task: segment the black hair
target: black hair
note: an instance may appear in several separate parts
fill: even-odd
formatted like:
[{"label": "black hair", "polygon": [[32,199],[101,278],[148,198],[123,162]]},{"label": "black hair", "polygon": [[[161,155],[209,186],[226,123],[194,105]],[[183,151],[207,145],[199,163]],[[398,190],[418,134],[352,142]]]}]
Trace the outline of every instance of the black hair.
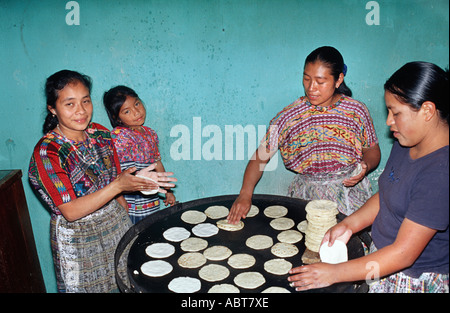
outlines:
[{"label": "black hair", "polygon": [[47,78],[45,86],[45,92],[47,108],[47,115],[43,126],[43,130],[44,134],[54,129],[58,124],[58,118],[49,111],[48,107],[55,108],[59,93],[68,84],[76,82],[81,82],[91,93],[92,81],[89,76],[74,71],[68,70],[62,70],[53,74]]},{"label": "black hair", "polygon": [[122,106],[126,100],[127,96],[139,98],[136,92],[132,89],[122,85],[114,87],[104,93],[103,98],[103,102],[111,124],[113,128],[122,125],[122,123],[119,118],[119,113]]},{"label": "black hair", "polygon": [[[337,82],[341,73],[343,73],[345,77],[347,71],[347,67],[341,54],[338,50],[333,47],[328,46],[324,46],[316,49],[308,55],[305,61],[305,66],[309,63],[313,63],[317,61],[321,62],[330,69],[332,75]],[[348,86],[343,81],[339,87],[335,90],[335,94],[338,93],[343,94],[350,97],[352,96],[352,92]]]},{"label": "black hair", "polygon": [[392,93],[399,101],[410,106],[413,110],[419,110],[424,102],[429,101],[434,103],[441,119],[445,121],[449,124],[449,73],[448,69],[444,71],[443,69],[432,63],[416,61],[408,63],[403,66],[392,75],[386,82],[384,86],[385,91]]}]

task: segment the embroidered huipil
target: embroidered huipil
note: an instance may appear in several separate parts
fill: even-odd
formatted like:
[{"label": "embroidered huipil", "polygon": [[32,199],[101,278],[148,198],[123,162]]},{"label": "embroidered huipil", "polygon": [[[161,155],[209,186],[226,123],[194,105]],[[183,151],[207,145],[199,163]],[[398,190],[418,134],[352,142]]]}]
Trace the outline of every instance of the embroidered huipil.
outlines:
[{"label": "embroidered huipil", "polygon": [[297,173],[289,187],[287,195],[293,197],[308,200],[326,199],[336,202],[341,213],[348,215],[360,208],[372,194],[370,182],[366,175],[359,183],[352,187],[345,187],[341,182],[346,178],[350,177],[363,156],[363,149],[374,146],[378,142],[369,112],[364,104],[349,97],[342,95],[338,101],[331,106],[323,107],[311,105],[306,97],[302,97],[286,107],[273,118],[262,144],[272,151],[279,150],[286,168]]},{"label": "embroidered huipil", "polygon": [[[86,130],[89,137],[85,142],[77,143],[73,141],[69,141],[57,133],[52,131],[43,136],[35,147],[29,166],[29,178],[31,183],[51,209],[52,213],[57,215],[62,214],[57,207],[74,199],[94,192],[103,188],[114,180],[120,171],[120,164],[112,142],[109,130],[99,124],[91,123]],[[92,165],[86,164],[82,161],[76,149],[89,161],[101,160]],[[92,146],[90,150],[87,145]],[[88,152],[88,149],[95,153]]]},{"label": "embroidered huipil", "polygon": [[74,221],[67,221],[57,207],[73,200],[93,193],[105,187],[115,179],[120,171],[120,164],[112,142],[109,130],[98,124],[91,123],[86,130],[87,139],[80,142],[72,141],[52,131],[43,136],[34,148],[29,167],[29,179],[32,185],[47,204],[51,210],[50,235],[58,292],[118,292],[115,275],[114,254],[118,243],[131,224],[130,220],[125,209],[114,199],[110,201],[95,211]]},{"label": "embroidered huipil", "polygon": [[[144,133],[125,127],[117,127],[112,130],[111,134],[118,156],[122,171],[135,165],[138,171],[162,159],[158,147],[159,140],[156,132],[149,127],[143,126]],[[160,201],[158,194],[146,196],[138,192],[134,193],[126,194],[124,196],[128,204],[128,213],[133,223],[137,222],[160,209]]]},{"label": "embroidered huipil", "polygon": [[339,101],[328,107],[312,106],[306,97],[302,97],[286,107],[271,120],[269,128],[263,141],[271,151],[279,149],[286,168],[295,172],[302,174],[333,173],[343,168],[361,161],[363,156],[362,149],[371,147],[379,142],[378,141],[369,112],[364,104],[347,96],[342,96]]}]

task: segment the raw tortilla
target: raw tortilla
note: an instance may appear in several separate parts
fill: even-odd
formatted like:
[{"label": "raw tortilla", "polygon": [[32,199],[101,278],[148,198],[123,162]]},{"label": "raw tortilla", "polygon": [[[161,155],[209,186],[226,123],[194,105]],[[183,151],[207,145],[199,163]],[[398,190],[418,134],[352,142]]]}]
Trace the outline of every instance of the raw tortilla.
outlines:
[{"label": "raw tortilla", "polygon": [[285,216],[288,212],[288,210],[286,207],[277,205],[273,205],[275,206],[270,206],[265,209],[263,214],[270,218],[277,218]]},{"label": "raw tortilla", "polygon": [[236,269],[241,269],[248,268],[252,266],[256,263],[256,258],[249,254],[242,253],[240,254],[236,254],[229,257],[228,261],[227,261],[229,266]]},{"label": "raw tortilla", "polygon": [[347,247],[345,243],[339,240],[335,240],[334,244],[330,247],[328,245],[328,241],[323,244],[320,248],[319,252],[321,261],[325,263],[336,264],[348,261],[348,258]]},{"label": "raw tortilla", "polygon": [[362,171],[362,167],[361,163],[358,163],[357,167],[354,170],[351,174],[350,177],[353,177],[359,175]]},{"label": "raw tortilla", "polygon": [[297,226],[297,228],[300,232],[305,233],[307,228],[308,222],[307,220],[304,220],[300,222]]},{"label": "raw tortilla", "polygon": [[173,245],[166,243],[156,243],[149,245],[145,250],[146,254],[151,257],[156,258],[165,258],[170,256],[175,252],[175,248]]},{"label": "raw tortilla", "polygon": [[246,240],[246,245],[251,248],[257,250],[261,250],[266,249],[272,246],[273,242],[272,238],[266,235],[254,235]]},{"label": "raw tortilla", "polygon": [[229,276],[230,272],[225,266],[217,264],[209,264],[202,267],[199,271],[199,277],[204,280],[211,282],[221,281]]},{"label": "raw tortilla", "polygon": [[277,238],[280,242],[291,243],[295,243],[300,241],[303,237],[303,236],[299,231],[293,230],[285,230],[278,234]]},{"label": "raw tortilla", "polygon": [[208,291],[208,293],[240,293],[239,289],[235,286],[231,284],[226,284],[218,284],[211,287]]},{"label": "raw tortilla", "polygon": [[205,240],[201,238],[194,237],[190,237],[181,242],[180,247],[183,251],[190,252],[194,252],[199,251],[204,249],[208,246],[208,242]]},{"label": "raw tortilla", "polygon": [[238,274],[234,279],[234,283],[238,286],[247,289],[253,289],[257,288],[265,283],[265,279],[263,275],[258,272],[245,272]]},{"label": "raw tortilla", "polygon": [[202,223],[206,220],[207,216],[202,212],[194,210],[190,210],[185,212],[181,215],[181,219],[185,222],[189,224],[198,224]]},{"label": "raw tortilla", "polygon": [[[140,192],[145,195],[149,195],[158,193],[159,189],[159,186],[158,188],[149,190],[144,190]],[[141,175],[136,175],[136,177],[145,178],[143,179],[149,180],[157,184],[158,183],[154,180],[148,177]]]},{"label": "raw tortilla", "polygon": [[228,216],[229,212],[228,208],[224,206],[209,206],[205,211],[205,213],[209,218],[214,219],[219,219]]},{"label": "raw tortilla", "polygon": [[253,217],[257,215],[258,215],[259,211],[259,208],[257,206],[253,205],[251,205],[250,209],[246,216],[247,217]]},{"label": "raw tortilla", "polygon": [[201,237],[209,237],[213,236],[217,234],[219,230],[218,227],[210,223],[201,223],[192,228],[192,231],[196,236]]},{"label": "raw tortilla", "polygon": [[188,238],[190,236],[190,232],[184,228],[182,227],[173,227],[171,228],[170,228],[163,233],[163,236],[166,240],[174,242],[179,242],[183,240]]},{"label": "raw tortilla", "polygon": [[292,267],[292,263],[289,262],[283,259],[273,259],[266,261],[264,264],[264,269],[269,273],[277,275],[283,275],[287,274]]},{"label": "raw tortilla", "polygon": [[292,219],[284,217],[280,217],[280,218],[273,219],[270,223],[270,226],[276,230],[286,230],[292,228],[295,224],[295,223]]},{"label": "raw tortilla", "polygon": [[216,245],[218,246],[214,246],[210,247],[203,252],[203,254],[207,260],[218,261],[226,259],[230,256],[231,256],[232,252],[230,249],[224,246]]},{"label": "raw tortilla", "polygon": [[177,262],[181,267],[188,268],[197,268],[205,264],[207,260],[206,259],[202,253],[196,252],[189,252],[180,256]]},{"label": "raw tortilla", "polygon": [[165,261],[159,260],[152,260],[154,261],[149,261],[144,263],[140,268],[142,273],[147,276],[154,277],[160,277],[165,275],[171,272],[173,268],[171,264]]},{"label": "raw tortilla", "polygon": [[240,222],[236,224],[232,224],[228,223],[227,219],[221,219],[223,220],[219,220],[216,224],[218,228],[228,231],[236,231],[240,230],[244,227],[244,223],[242,221],[238,221]]},{"label": "raw tortilla", "polygon": [[199,291],[201,287],[201,283],[199,279],[190,277],[178,277],[171,280],[168,286],[169,290],[170,290],[176,293],[193,293]]},{"label": "raw tortilla", "polygon": [[290,291],[285,288],[276,286],[272,286],[262,291],[262,293],[291,293]]},{"label": "raw tortilla", "polygon": [[333,201],[327,200],[312,200],[306,205],[305,210],[307,213],[306,217],[308,222],[307,228],[305,234],[305,246],[311,251],[315,252],[319,252],[321,242],[327,230],[333,226],[337,223],[336,216],[338,213],[337,207],[337,203]]},{"label": "raw tortilla", "polygon": [[326,214],[328,213],[332,215],[336,215],[338,213],[337,208],[337,203],[333,201],[329,200],[313,200],[309,201],[305,208],[306,212],[308,213],[321,212],[321,214]]},{"label": "raw tortilla", "polygon": [[276,244],[271,248],[272,255],[273,254],[281,258],[290,257],[294,256],[295,255],[299,252],[298,248],[295,245],[281,242]]}]

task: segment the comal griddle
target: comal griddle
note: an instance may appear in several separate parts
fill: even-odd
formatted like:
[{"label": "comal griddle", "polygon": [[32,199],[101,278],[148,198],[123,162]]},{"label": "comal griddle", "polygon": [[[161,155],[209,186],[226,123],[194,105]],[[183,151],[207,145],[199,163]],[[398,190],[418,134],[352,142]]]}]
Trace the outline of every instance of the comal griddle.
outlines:
[{"label": "comal griddle", "polygon": [[[214,263],[226,266],[230,271],[230,275],[224,280],[217,282],[208,282],[201,279],[198,274],[200,268],[190,269],[180,267],[177,262],[178,258],[185,253],[180,247],[180,242],[169,242],[163,236],[163,232],[172,227],[183,227],[191,232],[191,237],[195,236],[192,232],[193,225],[181,221],[181,214],[188,210],[197,210],[203,212],[211,205],[222,205],[230,208],[238,195],[227,195],[200,199],[174,205],[151,215],[129,229],[119,243],[115,256],[115,262],[116,276],[120,290],[127,293],[160,293],[171,292],[167,287],[172,278],[188,276],[200,279],[202,285],[200,293],[205,293],[215,284],[229,283],[235,285],[233,280],[236,275],[245,271],[257,271],[264,275],[266,283],[257,289],[246,289],[238,287],[243,292],[253,292],[258,293],[271,286],[284,287],[292,292],[296,292],[289,284],[287,280],[288,275],[276,275],[268,273],[264,270],[264,262],[277,257],[271,253],[270,249],[258,250],[251,249],[245,245],[245,240],[254,235],[268,235],[277,243],[277,236],[281,231],[273,229],[269,224],[272,219],[265,216],[263,212],[266,207],[273,205],[280,205],[288,208],[288,214],[284,216],[294,220],[295,226],[291,229],[296,229],[297,224],[306,219],[305,207],[308,201],[294,198],[275,195],[254,195],[251,202],[259,208],[258,216],[243,219],[245,226],[241,231],[227,231],[220,229],[217,235],[203,239],[208,240],[208,247],[216,245],[223,245],[229,248],[233,254],[244,253],[253,255],[256,260],[255,265],[247,269],[234,269],[227,264],[227,260],[219,261],[208,260],[205,265]],[[153,243],[166,242],[175,246],[175,253],[171,256],[162,260],[168,261],[173,267],[172,272],[162,277],[149,277],[141,273],[140,268],[142,264],[153,259],[145,253],[146,247]],[[356,283],[339,283],[326,288],[312,290],[307,292],[341,293],[346,292],[367,292],[367,285],[363,282]],[[367,236],[353,236],[347,244],[349,260],[365,255],[361,240],[368,245]],[[301,258],[305,250],[304,238],[296,244],[300,252],[296,255],[285,259],[292,263],[294,267],[302,265]],[[128,285],[121,279],[118,270],[119,259],[127,254],[123,252],[130,250],[126,262],[126,270],[129,280]],[[216,224],[217,220],[207,218],[205,223]],[[344,216],[338,216],[338,220]]]}]

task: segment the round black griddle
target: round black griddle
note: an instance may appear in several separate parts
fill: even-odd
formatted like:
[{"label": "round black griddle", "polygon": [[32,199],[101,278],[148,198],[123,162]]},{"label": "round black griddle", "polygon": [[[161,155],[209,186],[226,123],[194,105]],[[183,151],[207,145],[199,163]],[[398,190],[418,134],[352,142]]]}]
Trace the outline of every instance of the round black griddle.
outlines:
[{"label": "round black griddle", "polygon": [[[228,247],[233,254],[246,253],[253,255],[256,259],[256,264],[247,269],[234,269],[227,264],[227,260],[219,261],[208,260],[205,265],[214,263],[224,265],[230,270],[230,274],[226,279],[216,282],[208,282],[201,279],[198,274],[200,268],[188,269],[180,267],[177,262],[178,258],[185,253],[180,247],[180,242],[169,242],[163,236],[163,232],[172,227],[183,227],[191,232],[191,237],[195,236],[192,232],[193,225],[181,221],[181,214],[188,210],[197,210],[202,212],[212,205],[222,205],[230,208],[238,195],[227,195],[200,199],[175,205],[153,214],[135,225],[127,232],[121,240],[116,251],[115,259],[118,284],[122,292],[155,293],[171,292],[167,287],[172,278],[188,276],[200,279],[201,283],[200,293],[205,293],[215,284],[229,283],[234,285],[233,278],[240,273],[247,271],[256,271],[262,274],[266,280],[265,284],[255,289],[246,289],[238,287],[241,292],[260,292],[271,286],[283,287],[292,292],[296,292],[289,284],[287,280],[288,275],[276,275],[268,273],[264,270],[264,262],[277,257],[270,252],[270,248],[262,250],[255,250],[245,246],[245,240],[254,235],[268,235],[277,243],[277,236],[281,231],[273,229],[269,224],[272,219],[265,216],[263,210],[267,207],[273,205],[281,205],[288,208],[288,213],[285,217],[292,218],[296,225],[291,229],[296,229],[297,224],[306,219],[305,207],[308,201],[288,197],[272,195],[253,195],[252,203],[259,208],[259,214],[254,217],[250,217],[243,220],[245,225],[243,229],[238,231],[227,231],[220,229],[217,235],[203,239],[208,240],[208,248],[219,244]],[[172,244],[175,248],[175,253],[171,256],[162,260],[168,261],[173,267],[172,272],[162,277],[149,277],[141,273],[140,268],[142,264],[153,259],[145,253],[145,249],[151,243],[166,242]],[[344,283],[336,284],[326,288],[310,290],[310,292],[342,293],[347,292],[365,292],[367,285],[363,282],[358,283]],[[347,244],[349,260],[360,257],[365,254],[360,237],[354,235]],[[127,286],[119,276],[117,270],[119,259],[127,248],[129,252],[126,263],[127,271],[130,286]],[[304,237],[301,241],[295,244],[300,252],[296,255],[285,259],[295,267],[302,265],[301,258],[305,250]],[[207,218],[204,223],[216,224],[217,220]]]}]

